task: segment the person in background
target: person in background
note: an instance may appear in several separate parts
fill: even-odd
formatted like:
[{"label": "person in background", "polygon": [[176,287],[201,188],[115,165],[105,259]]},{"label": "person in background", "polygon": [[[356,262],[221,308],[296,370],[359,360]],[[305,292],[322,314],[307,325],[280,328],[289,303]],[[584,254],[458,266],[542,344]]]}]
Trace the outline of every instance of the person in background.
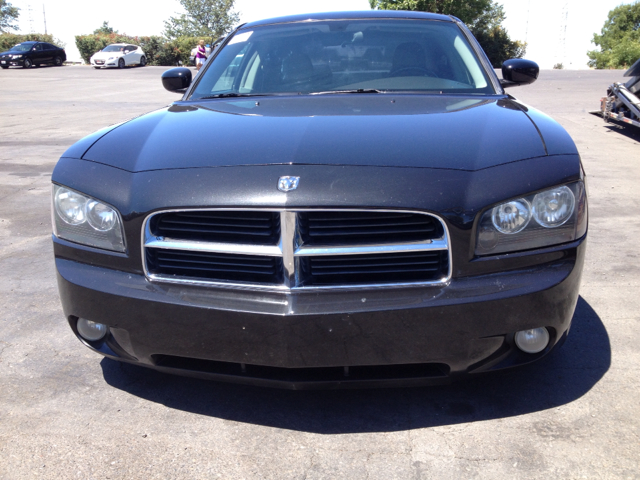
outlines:
[{"label": "person in background", "polygon": [[196,54],[195,58],[196,64],[196,70],[199,71],[202,67],[206,58],[207,58],[207,54],[204,42],[204,40],[200,40],[198,45]]}]

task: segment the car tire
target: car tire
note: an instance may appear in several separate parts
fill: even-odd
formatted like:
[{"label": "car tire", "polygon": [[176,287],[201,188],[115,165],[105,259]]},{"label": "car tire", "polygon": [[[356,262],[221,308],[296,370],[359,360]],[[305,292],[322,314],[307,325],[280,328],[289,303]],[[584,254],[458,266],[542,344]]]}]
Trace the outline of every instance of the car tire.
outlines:
[{"label": "car tire", "polygon": [[142,56],[140,59],[140,61],[139,66],[142,67],[146,66],[147,61],[145,56]]},{"label": "car tire", "polygon": [[125,60],[122,58],[121,57],[118,61],[118,68],[122,69],[123,68],[126,66]]},{"label": "car tire", "polygon": [[62,61],[61,57],[57,56],[54,59],[54,65],[57,66],[61,66],[63,65],[63,61]]},{"label": "car tire", "polygon": [[92,68],[99,69],[102,67],[96,66],[95,66]]},{"label": "car tire", "polygon": [[6,66],[1,66],[2,69],[7,69],[10,67]]},{"label": "car tire", "polygon": [[24,60],[23,64],[23,68],[31,68],[33,65],[32,61],[28,58]]}]

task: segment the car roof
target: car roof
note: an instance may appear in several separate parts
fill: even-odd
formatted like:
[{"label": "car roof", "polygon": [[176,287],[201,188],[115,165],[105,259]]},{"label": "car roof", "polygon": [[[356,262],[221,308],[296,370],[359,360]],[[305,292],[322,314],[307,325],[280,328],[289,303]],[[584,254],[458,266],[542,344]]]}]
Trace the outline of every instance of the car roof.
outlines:
[{"label": "car roof", "polygon": [[452,22],[459,21],[455,17],[444,15],[424,12],[408,11],[386,10],[365,10],[361,11],[341,12],[331,12],[293,15],[272,18],[251,22],[241,26],[242,29],[251,28],[258,26],[272,24],[309,21],[363,19],[413,19],[436,20]]}]

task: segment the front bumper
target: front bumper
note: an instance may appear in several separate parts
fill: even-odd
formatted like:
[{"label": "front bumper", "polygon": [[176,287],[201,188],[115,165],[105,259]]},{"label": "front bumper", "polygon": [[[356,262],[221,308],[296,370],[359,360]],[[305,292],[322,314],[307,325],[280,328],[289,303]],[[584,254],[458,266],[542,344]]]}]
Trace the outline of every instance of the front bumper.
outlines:
[{"label": "front bumper", "polygon": [[[77,317],[109,325],[110,331],[105,341],[83,343],[109,358],[134,363],[167,372],[241,383],[299,389],[323,386],[385,386],[445,383],[465,375],[525,364],[543,357],[564,339],[569,329],[576,304],[586,245],[583,240],[556,249],[556,260],[539,265],[497,273],[454,278],[444,287],[312,292],[292,294],[272,293],[153,283],[143,276],[89,265],[57,257],[58,283],[64,311],[75,333]],[[551,336],[548,348],[537,354],[525,354],[516,348],[513,339],[516,331],[546,326]]]},{"label": "front bumper", "polygon": [[113,59],[115,60],[110,60],[106,61],[98,60],[100,61],[91,60],[91,66],[101,68],[113,68],[118,66],[117,63],[118,59]]},{"label": "front bumper", "polygon": [[25,58],[17,59],[12,59],[4,58],[0,60],[0,65],[3,66],[23,66]]}]

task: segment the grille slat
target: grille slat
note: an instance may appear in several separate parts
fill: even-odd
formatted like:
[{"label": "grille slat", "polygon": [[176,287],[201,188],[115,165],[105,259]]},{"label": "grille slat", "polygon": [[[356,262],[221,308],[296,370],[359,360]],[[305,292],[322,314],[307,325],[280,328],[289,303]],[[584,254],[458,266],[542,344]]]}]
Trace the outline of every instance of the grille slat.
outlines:
[{"label": "grille slat", "polygon": [[432,215],[410,212],[366,211],[294,211],[296,217],[295,228],[280,232],[281,211],[216,211],[160,212],[150,218],[147,230],[154,237],[145,236],[145,256],[147,271],[152,278],[173,281],[199,281],[224,284],[228,282],[282,288],[285,284],[284,258],[295,258],[295,271],[286,282],[289,288],[335,288],[365,285],[383,285],[440,283],[449,277],[449,251],[443,223]]},{"label": "grille slat", "polygon": [[[380,236],[384,235],[388,237],[390,229],[372,228],[364,228],[352,229],[342,228],[338,234],[344,236]],[[412,234],[420,233],[419,234],[429,233],[434,230],[428,230],[415,228],[411,229],[407,228],[402,229],[396,227],[393,231],[393,235]],[[324,231],[318,228],[310,228],[309,233],[310,237],[318,237],[322,236],[329,237],[335,237],[336,233],[334,229]]]},{"label": "grille slat", "polygon": [[168,236],[172,233],[186,233],[186,234],[195,233],[212,236],[231,235],[237,236],[246,235],[267,237],[272,235],[271,231],[266,229],[262,231],[252,231],[248,229],[235,229],[237,230],[229,229],[204,228],[178,227],[172,227],[164,226],[163,229],[166,232],[172,232],[164,234]]},{"label": "grille slat", "polygon": [[307,285],[325,286],[329,285],[340,284],[400,283],[422,281],[433,281],[445,277],[448,269],[448,258],[446,252],[414,252],[407,254],[400,254],[394,253],[382,255],[365,255],[314,257],[306,258],[301,261],[303,271],[307,274]]},{"label": "grille slat", "polygon": [[149,273],[190,278],[198,278],[223,281],[255,282],[271,284],[277,284],[282,282],[282,259],[278,257],[268,257],[251,255],[219,254],[206,252],[194,254],[188,251],[156,249],[147,249],[147,262]]},{"label": "grille slat", "polygon": [[184,240],[192,240],[209,242],[260,245],[276,245],[280,235],[280,217],[278,212],[241,211],[194,211],[192,212],[170,212],[154,216],[150,225],[151,233],[156,236]]},{"label": "grille slat", "polygon": [[431,216],[410,213],[376,212],[338,212],[314,211],[299,214],[299,222],[301,235],[305,244],[312,245],[336,245],[341,243],[350,242],[362,244],[428,241],[442,237],[443,231],[441,224]]}]

